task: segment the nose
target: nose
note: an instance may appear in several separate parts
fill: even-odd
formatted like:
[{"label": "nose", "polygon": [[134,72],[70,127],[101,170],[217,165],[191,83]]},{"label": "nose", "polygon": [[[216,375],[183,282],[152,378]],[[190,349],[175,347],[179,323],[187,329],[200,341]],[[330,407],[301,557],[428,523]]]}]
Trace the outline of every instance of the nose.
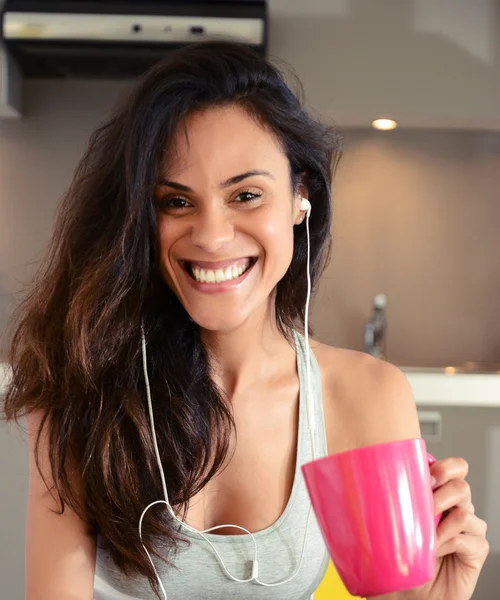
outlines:
[{"label": "nose", "polygon": [[197,215],[191,231],[191,239],[193,244],[207,253],[217,253],[224,245],[232,240],[234,236],[234,227],[228,215],[225,207],[208,207]]}]

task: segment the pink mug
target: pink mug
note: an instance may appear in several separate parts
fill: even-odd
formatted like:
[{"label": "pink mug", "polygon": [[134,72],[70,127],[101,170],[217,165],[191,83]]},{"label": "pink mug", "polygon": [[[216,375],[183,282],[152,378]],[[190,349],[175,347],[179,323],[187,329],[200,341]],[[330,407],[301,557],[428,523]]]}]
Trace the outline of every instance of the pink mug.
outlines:
[{"label": "pink mug", "polygon": [[436,555],[436,528],[442,515],[435,515],[429,467],[435,460],[426,450],[425,440],[411,439],[368,446],[324,457],[302,465],[302,470],[313,508],[331,558],[347,590],[354,596],[371,597],[418,587],[431,580],[435,573]]}]

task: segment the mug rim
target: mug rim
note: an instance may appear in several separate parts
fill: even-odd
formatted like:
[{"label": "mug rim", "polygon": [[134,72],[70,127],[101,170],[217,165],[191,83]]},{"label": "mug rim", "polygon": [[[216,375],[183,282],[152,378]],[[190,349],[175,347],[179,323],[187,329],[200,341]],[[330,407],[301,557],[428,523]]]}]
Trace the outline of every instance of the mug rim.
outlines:
[{"label": "mug rim", "polygon": [[[368,450],[380,447],[404,444],[417,443],[423,444],[426,449],[426,443],[424,437],[414,437],[412,438],[407,438],[377,443],[345,450],[324,456],[307,462],[302,465],[302,468],[331,459],[333,457],[340,457],[347,454],[358,454]],[[431,458],[435,461],[434,457],[428,453],[429,458]]]}]

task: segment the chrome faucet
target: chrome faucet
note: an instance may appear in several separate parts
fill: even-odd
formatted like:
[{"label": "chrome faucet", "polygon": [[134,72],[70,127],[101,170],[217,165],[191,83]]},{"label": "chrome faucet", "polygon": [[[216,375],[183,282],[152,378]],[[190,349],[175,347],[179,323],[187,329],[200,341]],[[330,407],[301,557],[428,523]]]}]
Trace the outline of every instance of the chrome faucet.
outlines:
[{"label": "chrome faucet", "polygon": [[386,345],[387,323],[386,313],[387,301],[387,297],[383,294],[377,294],[373,300],[373,306],[371,315],[365,326],[365,333],[364,338],[365,352],[378,358],[385,359],[386,355],[385,349]]}]

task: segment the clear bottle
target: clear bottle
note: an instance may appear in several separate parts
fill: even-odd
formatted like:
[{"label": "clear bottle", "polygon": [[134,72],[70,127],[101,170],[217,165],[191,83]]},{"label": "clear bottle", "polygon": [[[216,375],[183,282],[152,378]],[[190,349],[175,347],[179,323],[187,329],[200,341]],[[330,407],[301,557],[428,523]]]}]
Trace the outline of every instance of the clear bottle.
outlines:
[{"label": "clear bottle", "polygon": [[387,319],[386,315],[387,298],[384,294],[377,294],[373,300],[373,306],[372,313],[365,326],[365,352],[375,357],[382,359],[386,358]]}]

